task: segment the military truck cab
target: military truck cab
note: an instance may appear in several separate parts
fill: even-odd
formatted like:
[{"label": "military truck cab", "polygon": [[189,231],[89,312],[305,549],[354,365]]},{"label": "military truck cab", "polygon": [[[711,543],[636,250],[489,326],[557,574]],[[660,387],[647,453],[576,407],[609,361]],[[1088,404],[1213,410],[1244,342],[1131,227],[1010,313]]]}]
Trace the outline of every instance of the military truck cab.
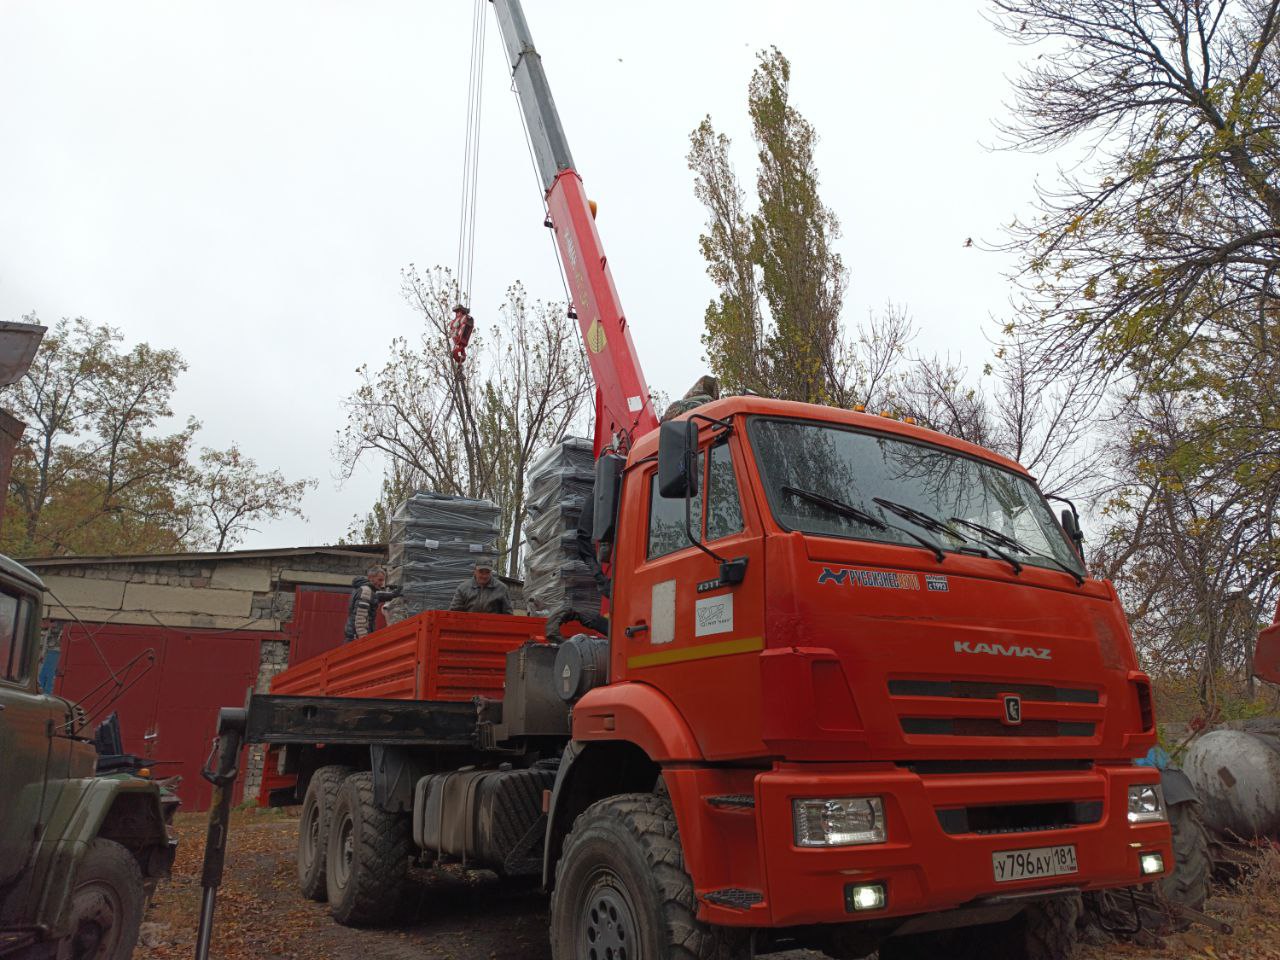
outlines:
[{"label": "military truck cab", "polygon": [[33,573],[8,558],[0,557],[0,820],[0,956],[6,960],[65,957],[81,960],[123,960],[132,954],[148,894],[158,879],[168,876],[174,855],[162,817],[159,788],[149,780],[95,777],[96,753],[77,707],[65,699],[41,693],[37,684],[43,585]]}]

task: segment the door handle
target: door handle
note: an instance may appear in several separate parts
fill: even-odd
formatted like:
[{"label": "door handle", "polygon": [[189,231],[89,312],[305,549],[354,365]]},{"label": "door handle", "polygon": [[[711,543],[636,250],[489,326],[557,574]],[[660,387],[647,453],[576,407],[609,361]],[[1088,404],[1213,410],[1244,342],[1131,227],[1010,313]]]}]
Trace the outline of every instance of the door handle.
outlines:
[{"label": "door handle", "polygon": [[649,630],[649,626],[645,621],[640,621],[639,623],[626,627],[624,631],[625,635],[630,638]]}]

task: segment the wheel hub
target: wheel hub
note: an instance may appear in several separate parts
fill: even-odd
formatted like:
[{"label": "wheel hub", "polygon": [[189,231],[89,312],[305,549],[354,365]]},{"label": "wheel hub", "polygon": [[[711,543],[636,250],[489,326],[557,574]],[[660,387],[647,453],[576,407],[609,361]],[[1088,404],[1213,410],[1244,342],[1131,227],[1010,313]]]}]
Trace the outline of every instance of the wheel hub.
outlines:
[{"label": "wheel hub", "polygon": [[339,854],[338,863],[333,866],[336,882],[339,887],[345,887],[350,877],[354,855],[354,825],[350,816],[345,816],[340,826],[339,841]]},{"label": "wheel hub", "polygon": [[72,957],[76,960],[94,960],[112,955],[117,937],[117,918],[121,908],[112,890],[94,885],[82,888],[76,892],[73,902],[73,908],[76,925],[72,941]]},{"label": "wheel hub", "polygon": [[617,877],[610,874],[599,878],[584,901],[580,922],[581,936],[579,955],[587,960],[640,960],[635,917],[629,899]]},{"label": "wheel hub", "polygon": [[310,812],[304,833],[304,854],[308,862],[314,859],[321,843],[320,830],[320,813],[319,806],[315,805]]}]

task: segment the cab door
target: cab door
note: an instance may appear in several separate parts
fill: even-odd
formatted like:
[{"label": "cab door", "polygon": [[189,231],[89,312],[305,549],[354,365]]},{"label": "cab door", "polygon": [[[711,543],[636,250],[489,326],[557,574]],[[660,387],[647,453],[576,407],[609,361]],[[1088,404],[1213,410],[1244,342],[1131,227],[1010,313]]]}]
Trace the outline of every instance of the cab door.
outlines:
[{"label": "cab door", "polygon": [[[621,534],[618,589],[615,593],[613,637],[616,648],[614,676],[649,684],[663,691],[684,716],[707,759],[727,759],[764,755],[759,723],[760,673],[758,659],[763,647],[763,541],[753,504],[739,485],[745,475],[739,448],[731,433],[703,439],[698,463],[699,491],[689,504],[689,527],[707,550],[691,543],[686,529],[686,500],[662,498],[657,488],[655,462],[642,463],[626,481],[637,486],[626,501],[637,505]],[[720,561],[706,551],[726,560],[747,559],[745,581],[736,585],[720,582]]]},{"label": "cab door", "polygon": [[0,772],[0,885],[10,881],[22,871],[35,838],[35,827],[39,819],[41,798],[51,752],[52,722],[54,711],[52,701],[38,692],[35,671],[38,642],[38,617],[32,597],[0,581]]}]

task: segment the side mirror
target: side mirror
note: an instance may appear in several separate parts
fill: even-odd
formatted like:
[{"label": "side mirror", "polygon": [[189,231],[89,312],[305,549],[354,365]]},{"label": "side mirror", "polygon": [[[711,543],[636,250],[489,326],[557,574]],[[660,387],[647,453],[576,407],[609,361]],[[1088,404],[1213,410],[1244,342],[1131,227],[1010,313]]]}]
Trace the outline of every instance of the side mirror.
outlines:
[{"label": "side mirror", "polygon": [[658,462],[658,483],[660,496],[671,499],[692,497],[698,493],[697,461],[698,447],[698,426],[689,420],[663,422],[660,427]]},{"label": "side mirror", "polygon": [[615,537],[616,522],[621,482],[625,461],[623,457],[613,454],[603,454],[596,460],[594,472],[592,526],[592,535],[595,540],[603,544],[611,543]]},{"label": "side mirror", "polygon": [[1064,507],[1060,514],[1061,524],[1064,530],[1075,545],[1078,552],[1082,550],[1082,546],[1084,538],[1078,521],[1073,511]]}]

